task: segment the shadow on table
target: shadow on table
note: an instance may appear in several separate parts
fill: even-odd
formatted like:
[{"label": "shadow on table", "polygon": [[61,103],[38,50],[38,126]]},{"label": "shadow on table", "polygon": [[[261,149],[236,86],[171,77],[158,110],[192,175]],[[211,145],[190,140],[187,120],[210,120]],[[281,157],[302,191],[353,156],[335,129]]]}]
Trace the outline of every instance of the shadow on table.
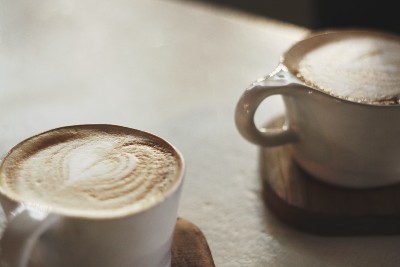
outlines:
[{"label": "shadow on table", "polygon": [[318,0],[300,0],[296,1],[286,0],[275,1],[271,0],[262,1],[254,0],[243,1],[239,0],[192,0],[190,1],[204,2],[215,5],[238,10],[257,15],[287,22],[297,25],[313,29],[351,27],[373,28],[400,33],[400,28],[398,23],[398,10],[396,1],[386,0],[355,0],[351,1],[343,0],[330,1]]}]

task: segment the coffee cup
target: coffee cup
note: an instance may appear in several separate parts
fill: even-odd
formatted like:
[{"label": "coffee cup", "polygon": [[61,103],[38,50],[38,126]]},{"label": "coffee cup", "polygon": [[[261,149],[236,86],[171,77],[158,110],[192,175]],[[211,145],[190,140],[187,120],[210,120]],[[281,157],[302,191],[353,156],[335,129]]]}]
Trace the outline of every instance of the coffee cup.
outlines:
[{"label": "coffee cup", "polygon": [[[270,74],[254,82],[243,94],[237,104],[235,115],[237,128],[244,138],[253,143],[265,147],[287,145],[293,159],[301,168],[319,180],[334,185],[355,188],[366,188],[389,185],[400,182],[400,140],[400,123],[400,37],[390,33],[364,29],[343,29],[312,33],[304,39],[298,42],[285,52],[277,68]],[[281,95],[285,106],[285,123],[279,129],[268,129],[257,126],[254,121],[254,115],[263,100],[273,95]]]},{"label": "coffee cup", "polygon": [[184,161],[179,151],[166,141],[150,133],[115,125],[78,125],[58,128],[33,136],[14,147],[4,158],[0,166],[0,201],[7,218],[7,223],[0,241],[0,257],[2,266],[20,267],[31,266],[66,266],[140,267],[171,266],[171,243],[177,217],[178,202],[184,175]]}]

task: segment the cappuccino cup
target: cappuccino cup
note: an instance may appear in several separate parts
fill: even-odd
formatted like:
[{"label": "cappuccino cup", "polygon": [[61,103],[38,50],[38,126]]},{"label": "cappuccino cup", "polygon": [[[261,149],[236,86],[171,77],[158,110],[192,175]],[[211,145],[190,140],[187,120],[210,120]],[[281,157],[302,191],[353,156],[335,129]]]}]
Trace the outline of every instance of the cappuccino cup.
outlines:
[{"label": "cappuccino cup", "polygon": [[171,264],[171,243],[177,217],[178,202],[184,175],[184,161],[179,151],[166,141],[154,135],[139,130],[113,125],[93,125],[64,126],[36,135],[16,145],[3,159],[0,166],[0,202],[7,218],[7,222],[0,241],[0,253],[1,266],[20,267],[30,266],[51,267],[91,266],[114,267],[165,267]]},{"label": "cappuccino cup", "polygon": [[[285,52],[277,68],[270,74],[254,82],[243,94],[236,106],[235,117],[236,126],[244,138],[253,143],[265,147],[287,145],[293,159],[301,168],[319,180],[333,185],[356,188],[365,188],[389,185],[400,182],[400,69],[400,37],[391,33],[362,29],[344,29],[312,33],[304,39],[298,42]],[[281,95],[285,106],[285,122],[280,129],[269,129],[255,126],[254,115],[263,100],[273,95]]]}]

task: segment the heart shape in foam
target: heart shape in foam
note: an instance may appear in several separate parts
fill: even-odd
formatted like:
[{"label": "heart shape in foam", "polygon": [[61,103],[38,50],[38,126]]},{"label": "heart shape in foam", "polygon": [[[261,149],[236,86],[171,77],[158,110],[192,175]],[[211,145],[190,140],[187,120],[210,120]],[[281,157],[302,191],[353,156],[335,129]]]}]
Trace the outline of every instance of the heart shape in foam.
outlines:
[{"label": "heart shape in foam", "polygon": [[108,141],[95,141],[91,142],[87,142],[78,147],[68,151],[64,158],[64,167],[67,172],[65,179],[65,184],[70,184],[98,179],[121,179],[126,176],[134,170],[137,164],[138,159],[132,154],[117,148],[115,143]]}]

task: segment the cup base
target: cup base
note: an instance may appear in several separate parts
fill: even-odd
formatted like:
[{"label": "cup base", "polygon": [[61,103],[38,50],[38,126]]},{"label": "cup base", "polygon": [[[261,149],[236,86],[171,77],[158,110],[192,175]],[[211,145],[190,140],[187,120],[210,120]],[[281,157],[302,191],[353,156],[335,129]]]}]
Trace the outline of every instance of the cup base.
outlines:
[{"label": "cup base", "polygon": [[279,218],[291,226],[300,230],[323,235],[367,235],[400,234],[400,184],[388,186],[364,189],[355,189],[340,187],[324,183],[302,170],[292,159],[290,146],[282,146],[272,148],[260,148],[260,171],[263,188],[263,197],[268,208]]}]

